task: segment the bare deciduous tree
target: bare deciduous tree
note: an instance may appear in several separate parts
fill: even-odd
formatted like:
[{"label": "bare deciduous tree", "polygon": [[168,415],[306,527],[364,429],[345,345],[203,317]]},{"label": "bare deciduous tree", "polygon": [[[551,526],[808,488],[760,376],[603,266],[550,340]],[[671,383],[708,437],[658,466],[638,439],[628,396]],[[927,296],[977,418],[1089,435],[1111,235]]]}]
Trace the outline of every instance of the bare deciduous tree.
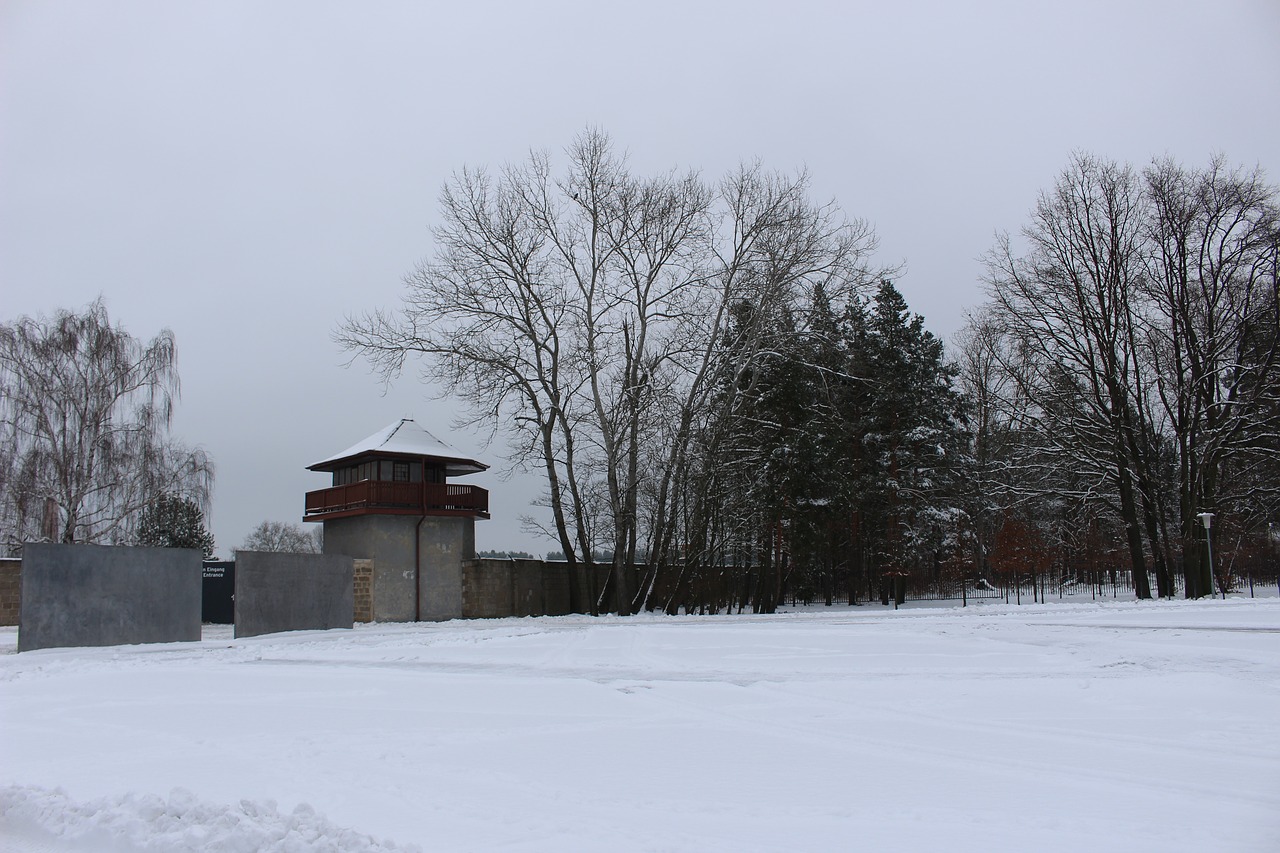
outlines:
[{"label": "bare deciduous tree", "polygon": [[[1142,204],[1140,181],[1128,167],[1078,154],[1050,191],[1041,195],[1030,224],[1021,232],[1030,249],[1025,256],[1016,255],[1006,235],[988,257],[988,283],[995,305],[1017,340],[1021,363],[1010,366],[1026,398],[1039,410],[1045,436],[1102,462],[1116,483],[1138,597],[1150,597],[1143,532],[1153,533],[1148,522],[1155,503],[1146,478],[1150,432],[1142,404],[1143,390],[1135,311],[1141,274]],[[1152,541],[1154,554],[1159,560],[1158,541]]]},{"label": "bare deciduous tree", "polygon": [[[1258,170],[1231,170],[1219,156],[1204,170],[1189,170],[1163,159],[1140,175],[1126,166],[1079,154],[1040,201],[1022,236],[1028,248],[1017,253],[1006,236],[989,256],[990,313],[1006,342],[993,383],[1011,377],[1013,394],[1005,394],[1017,437],[1007,462],[1019,465],[1028,491],[1069,501],[1112,502],[1124,529],[1139,595],[1145,595],[1145,561],[1150,558],[1160,596],[1172,595],[1173,540],[1179,541],[1188,597],[1213,592],[1199,513],[1217,512],[1242,535],[1263,530],[1280,501],[1271,475],[1280,451],[1280,307],[1277,279],[1280,227],[1275,190]],[[1077,521],[1093,526],[1096,516],[1087,509]]]},{"label": "bare deciduous tree", "polygon": [[[844,223],[833,206],[815,207],[805,198],[805,178],[779,179],[748,166],[714,193],[694,173],[636,177],[602,132],[587,131],[570,146],[565,176],[553,177],[550,157],[540,153],[495,175],[464,169],[443,188],[435,256],[408,276],[404,310],[349,319],[337,338],[389,377],[400,373],[408,356],[421,355],[424,379],[470,403],[476,420],[506,433],[516,462],[545,472],[554,535],[569,563],[592,562],[597,552],[611,553],[614,600],[624,614],[643,602],[648,591],[628,589],[629,568],[642,551],[652,560],[674,546],[678,478],[684,473],[713,378],[722,371],[729,312],[735,303],[775,304],[807,281],[829,278],[852,282],[866,278],[862,265],[874,241],[865,223]],[[603,589],[581,604],[594,613]],[[761,344],[768,339],[763,326],[752,332]]]},{"label": "bare deciduous tree", "polygon": [[1159,380],[1156,386],[1177,449],[1179,529],[1189,598],[1214,592],[1199,513],[1205,511],[1256,514],[1255,523],[1266,523],[1263,505],[1275,506],[1274,486],[1247,476],[1229,478],[1280,453],[1280,424],[1275,421],[1280,394],[1280,302],[1277,290],[1277,254],[1280,250],[1280,218],[1275,205],[1276,193],[1259,171],[1232,170],[1219,155],[1203,170],[1188,170],[1169,160],[1156,161],[1145,174],[1150,205],[1147,293],[1151,317],[1147,328],[1150,357]]},{"label": "bare deciduous tree", "polygon": [[263,521],[248,535],[238,549],[233,549],[233,557],[236,550],[269,552],[302,553],[320,553],[322,549],[322,529],[317,527],[309,531],[297,524],[273,521]]}]

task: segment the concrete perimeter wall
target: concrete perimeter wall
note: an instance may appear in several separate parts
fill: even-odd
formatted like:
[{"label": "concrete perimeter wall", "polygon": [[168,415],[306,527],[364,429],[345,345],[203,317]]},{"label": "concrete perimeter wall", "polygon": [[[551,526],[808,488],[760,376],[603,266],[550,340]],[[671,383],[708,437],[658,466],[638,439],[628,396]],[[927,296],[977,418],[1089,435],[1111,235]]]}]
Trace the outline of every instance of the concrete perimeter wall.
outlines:
[{"label": "concrete perimeter wall", "polygon": [[124,644],[197,641],[201,639],[201,551],[184,549],[25,543],[21,568],[21,605],[18,651],[55,647],[100,646]]},{"label": "concrete perimeter wall", "polygon": [[353,561],[348,556],[330,555],[237,551],[235,580],[235,638],[287,631],[351,628],[354,622]]},{"label": "concrete perimeter wall", "polygon": [[[573,583],[567,563],[522,559],[475,559],[463,562],[463,616],[467,618],[487,618],[564,615],[575,612],[588,612],[586,608],[576,609],[573,602]],[[583,578],[580,585],[586,585]]]},{"label": "concrete perimeter wall", "polygon": [[[617,608],[616,592],[612,581],[612,567],[608,565],[596,565],[589,569],[579,562],[570,579],[575,605],[575,613],[590,613],[590,602],[594,600],[598,603],[598,613],[616,612]],[[642,567],[632,566],[628,571],[628,585],[631,590],[636,590],[643,572]],[[568,575],[568,563],[548,562],[547,566],[562,566]]]}]

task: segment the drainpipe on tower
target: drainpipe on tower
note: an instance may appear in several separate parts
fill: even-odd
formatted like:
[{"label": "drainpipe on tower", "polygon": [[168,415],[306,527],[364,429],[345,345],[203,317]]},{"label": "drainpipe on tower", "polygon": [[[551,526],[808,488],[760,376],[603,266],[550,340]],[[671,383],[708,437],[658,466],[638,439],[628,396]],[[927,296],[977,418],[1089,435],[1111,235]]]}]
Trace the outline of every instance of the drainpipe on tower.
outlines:
[{"label": "drainpipe on tower", "polygon": [[421,544],[420,534],[422,525],[425,521],[426,497],[426,470],[424,464],[420,484],[420,509],[422,513],[415,529],[415,567],[414,571],[415,589],[415,622],[421,622],[421,580],[420,576],[421,562],[420,550]]}]

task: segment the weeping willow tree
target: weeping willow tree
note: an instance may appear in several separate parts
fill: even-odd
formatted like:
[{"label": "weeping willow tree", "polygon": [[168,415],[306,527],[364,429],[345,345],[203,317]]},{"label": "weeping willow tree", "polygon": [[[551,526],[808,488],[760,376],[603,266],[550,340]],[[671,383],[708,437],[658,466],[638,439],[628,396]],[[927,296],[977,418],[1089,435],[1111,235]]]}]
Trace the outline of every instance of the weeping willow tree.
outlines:
[{"label": "weeping willow tree", "polygon": [[24,541],[114,544],[132,544],[143,511],[165,495],[189,499],[202,509],[207,505],[215,469],[204,450],[187,448],[169,435],[179,385],[173,333],[165,329],[145,344],[111,321],[101,298],[79,313],[62,310],[51,316],[24,317],[0,326],[0,535],[11,550]]}]

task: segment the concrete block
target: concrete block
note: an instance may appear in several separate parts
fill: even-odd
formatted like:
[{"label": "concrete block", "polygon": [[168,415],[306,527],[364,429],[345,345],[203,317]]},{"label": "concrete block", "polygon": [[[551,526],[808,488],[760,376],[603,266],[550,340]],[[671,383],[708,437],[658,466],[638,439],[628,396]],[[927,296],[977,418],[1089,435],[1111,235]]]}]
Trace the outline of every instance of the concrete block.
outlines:
[{"label": "concrete block", "polygon": [[354,621],[353,561],[350,557],[332,554],[302,554],[238,551],[236,555],[235,582],[235,634],[237,638],[294,630],[322,630],[334,628],[352,628]]},{"label": "concrete block", "polygon": [[190,641],[201,639],[201,551],[194,549],[182,549],[29,543],[23,546],[19,651],[48,648]]}]

